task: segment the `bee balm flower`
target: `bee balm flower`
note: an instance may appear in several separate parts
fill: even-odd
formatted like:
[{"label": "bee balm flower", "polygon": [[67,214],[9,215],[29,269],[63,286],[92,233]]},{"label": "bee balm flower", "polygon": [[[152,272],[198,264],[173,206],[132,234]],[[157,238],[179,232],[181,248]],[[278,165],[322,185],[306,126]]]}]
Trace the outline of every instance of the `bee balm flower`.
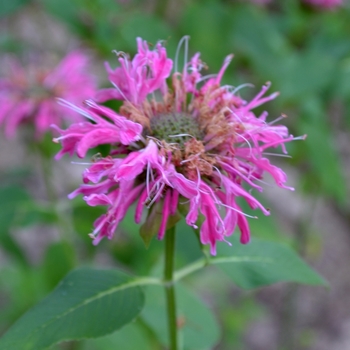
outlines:
[{"label": "bee balm flower", "polygon": [[17,60],[12,59],[10,63],[10,69],[7,77],[0,78],[0,125],[3,124],[5,128],[5,133],[7,137],[13,137],[18,126],[23,123],[34,123],[37,138],[43,135],[42,134],[50,129],[50,125],[54,123],[62,126],[64,120],[75,122],[81,120],[81,116],[72,110],[68,110],[58,104],[56,98],[64,98],[74,103],[79,104],[95,93],[95,80],[87,71],[88,57],[80,51],[74,51],[67,55],[55,69],[48,70],[38,66],[30,65],[24,68]]},{"label": "bee balm flower", "polygon": [[[96,158],[83,174],[84,184],[70,194],[70,199],[81,193],[89,206],[102,205],[107,207],[107,212],[96,220],[91,235],[94,244],[98,244],[103,237],[112,238],[117,227],[131,205],[136,203],[135,220],[138,224],[146,207],[151,210],[147,220],[152,220],[152,209],[156,208],[161,214],[157,235],[159,239],[163,238],[169,218],[176,213],[179,204],[187,203],[186,223],[197,228],[199,212],[204,216],[200,229],[200,239],[203,244],[210,244],[211,254],[216,254],[216,241],[225,241],[225,237],[232,234],[237,225],[240,230],[242,243],[248,243],[250,236],[247,216],[236,201],[241,197],[254,209],[258,208],[267,216],[270,212],[244,187],[262,191],[262,187],[258,183],[265,173],[269,173],[279,187],[292,189],[285,185],[287,177],[281,169],[271,164],[265,155],[266,149],[279,147],[286,153],[284,144],[294,139],[285,126],[268,123],[266,111],[257,117],[251,110],[275,98],[277,94],[265,95],[270,85],[268,82],[251,101],[246,102],[237,94],[239,89],[220,85],[222,77],[232,58],[228,55],[217,75],[201,76],[201,70],[204,66],[198,52],[188,62],[186,56],[184,69],[180,72],[177,68],[176,58],[173,74],[173,61],[167,57],[166,49],[159,42],[152,51],[144,40],[137,38],[138,52],[131,61],[125,53],[119,53],[120,67],[113,69],[107,65],[110,80],[115,87],[99,91],[94,101],[89,99],[82,109],[65,102],[61,102],[91,120],[70,126],[66,131],[56,127],[61,136],[54,141],[62,141],[62,149],[56,158],[68,153],[84,157],[88,149],[107,143],[112,146],[109,156]],[[122,100],[118,113],[99,104],[110,99]],[[186,36],[182,41],[187,49],[188,38]]]}]

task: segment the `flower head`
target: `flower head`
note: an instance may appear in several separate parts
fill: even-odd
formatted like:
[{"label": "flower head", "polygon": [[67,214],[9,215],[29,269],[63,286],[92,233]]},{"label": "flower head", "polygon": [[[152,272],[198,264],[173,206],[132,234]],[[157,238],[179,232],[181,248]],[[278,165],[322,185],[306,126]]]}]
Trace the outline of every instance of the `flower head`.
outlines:
[{"label": "flower head", "polygon": [[[277,92],[266,96],[270,83],[265,84],[259,93],[248,103],[237,94],[241,87],[235,88],[221,84],[222,77],[232,58],[228,55],[217,75],[202,76],[201,70],[205,67],[198,52],[188,61],[186,56],[184,69],[179,72],[175,58],[175,68],[172,74],[173,61],[167,57],[166,48],[159,42],[152,51],[146,42],[138,38],[138,52],[131,61],[125,53],[119,53],[120,67],[113,69],[106,65],[110,80],[115,87],[99,91],[94,101],[89,99],[82,108],[69,106],[91,120],[70,126],[66,131],[56,128],[62,135],[55,140],[61,140],[63,148],[57,157],[67,153],[84,157],[87,150],[101,144],[107,143],[111,145],[111,153],[106,157],[95,159],[83,175],[84,184],[69,195],[70,199],[81,193],[89,206],[102,205],[107,206],[107,212],[96,220],[91,236],[95,245],[104,237],[111,239],[119,223],[124,217],[129,207],[135,202],[135,221],[139,223],[146,208],[151,210],[157,206],[161,211],[157,234],[159,239],[164,236],[169,218],[176,213],[179,205],[186,208],[186,223],[197,229],[199,214],[204,218],[200,228],[201,243],[210,245],[212,254],[216,254],[216,241],[225,241],[225,237],[232,234],[237,225],[241,232],[241,242],[246,243],[251,239],[247,217],[236,200],[242,197],[253,210],[258,208],[267,216],[270,212],[245,187],[262,191],[259,183],[265,173],[269,173],[279,187],[293,189],[285,185],[287,178],[283,171],[270,163],[265,154],[267,148],[280,148],[286,153],[284,144],[294,139],[285,126],[274,124],[283,116],[272,122],[266,122],[267,111],[257,117],[251,110],[277,97]],[[99,104],[110,99],[122,100],[122,107],[116,112]],[[179,45],[184,44],[187,53],[188,37],[184,37]]]},{"label": "flower head", "polygon": [[49,70],[38,66],[30,65],[23,67],[18,60],[12,58],[10,62],[10,68],[6,77],[0,77],[0,124],[4,125],[6,137],[13,137],[18,126],[23,123],[30,123],[34,124],[37,137],[41,137],[43,133],[49,130],[52,123],[62,125],[64,120],[72,122],[76,122],[82,119],[81,115],[72,110],[65,109],[57,103],[57,98],[63,98],[68,100],[75,104],[80,104],[89,97],[94,95],[96,90],[95,83],[95,79],[87,71],[88,58],[83,52],[75,51],[67,55],[56,68]]}]

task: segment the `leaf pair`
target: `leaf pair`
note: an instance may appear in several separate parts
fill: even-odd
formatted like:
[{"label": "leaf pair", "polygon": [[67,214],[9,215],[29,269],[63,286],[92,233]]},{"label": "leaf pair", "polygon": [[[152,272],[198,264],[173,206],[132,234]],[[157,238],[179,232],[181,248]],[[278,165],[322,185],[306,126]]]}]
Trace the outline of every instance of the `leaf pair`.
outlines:
[{"label": "leaf pair", "polygon": [[[147,323],[155,328],[156,332],[163,344],[167,339],[159,333],[160,324],[165,324],[161,314],[165,315],[162,286],[163,280],[155,278],[133,278],[117,270],[99,270],[85,267],[75,270],[68,274],[51,294],[21,317],[0,340],[0,350],[10,350],[14,349],[33,350],[45,349],[61,341],[100,337],[112,333],[133,320],[139,315],[145,304],[145,298],[141,286],[156,284],[158,289],[154,287],[148,287],[147,294],[148,303],[142,316]],[[175,279],[178,280],[208,265],[218,265],[233,281],[237,285],[245,289],[255,288],[278,282],[289,281],[313,285],[326,285],[326,282],[290,249],[283,245],[276,243],[256,240],[248,245],[240,245],[235,239],[232,247],[223,244],[218,247],[219,257],[199,260],[175,273]],[[203,338],[207,342],[213,342],[217,341],[219,333],[215,325],[215,319],[205,314],[198,298],[191,296],[187,291],[178,288],[180,309],[179,316],[188,327],[183,329],[183,333],[185,344],[196,342],[198,335],[206,324],[210,323],[213,332],[203,331]],[[196,311],[191,313],[191,306],[197,303]],[[204,335],[210,335],[208,340]],[[203,314],[198,319],[198,314]],[[200,323],[203,316],[203,324]],[[181,306],[183,311],[181,315]]]}]

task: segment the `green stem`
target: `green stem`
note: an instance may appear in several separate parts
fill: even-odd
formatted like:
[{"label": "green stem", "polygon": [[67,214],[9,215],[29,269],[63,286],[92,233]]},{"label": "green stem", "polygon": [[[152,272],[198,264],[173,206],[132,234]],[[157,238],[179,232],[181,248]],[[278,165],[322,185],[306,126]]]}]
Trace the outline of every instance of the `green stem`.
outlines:
[{"label": "green stem", "polygon": [[168,328],[170,344],[170,350],[178,350],[177,333],[176,304],[175,292],[173,275],[174,273],[174,262],[175,240],[175,225],[173,227],[167,230],[165,236],[165,253],[164,276],[164,281],[166,297],[167,312],[168,324]]}]

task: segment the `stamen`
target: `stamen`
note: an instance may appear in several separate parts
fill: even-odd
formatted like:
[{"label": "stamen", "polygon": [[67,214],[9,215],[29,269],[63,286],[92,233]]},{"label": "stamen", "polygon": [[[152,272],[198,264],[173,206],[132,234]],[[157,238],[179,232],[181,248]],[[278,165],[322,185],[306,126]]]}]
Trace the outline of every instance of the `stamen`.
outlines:
[{"label": "stamen", "polygon": [[287,115],[283,114],[281,116],[272,121],[267,124],[270,125],[270,126],[283,119],[287,118]]},{"label": "stamen", "polygon": [[233,95],[240,90],[245,87],[250,87],[254,88],[255,87],[254,85],[249,83],[244,83],[246,84],[242,84],[233,89],[231,92]]},{"label": "stamen", "polygon": [[274,185],[267,182],[252,175],[251,177],[253,180],[263,184],[270,187],[274,187]]},{"label": "stamen", "polygon": [[299,140],[303,140],[304,141],[307,137],[307,136],[305,133],[304,135],[292,138],[290,141]]},{"label": "stamen", "polygon": [[61,98],[57,98],[56,101],[57,99],[58,104],[63,105],[61,106],[67,107],[84,116],[88,119],[93,121],[96,122],[94,118],[86,111],[78,107],[66,100]]},{"label": "stamen", "polygon": [[146,181],[146,187],[148,195],[149,195],[150,191],[149,190],[149,182],[150,168],[150,164],[148,161],[147,166]]},{"label": "stamen", "polygon": [[227,56],[226,57],[224,61],[223,65],[220,70],[217,76],[216,83],[219,84],[225,71],[232,60],[234,56],[235,55],[231,54]]},{"label": "stamen", "polygon": [[194,139],[196,138],[192,135],[184,133],[185,134],[170,135],[167,136],[173,138],[178,137],[184,137],[188,136],[194,138]]},{"label": "stamen", "polygon": [[112,50],[112,53],[116,54],[117,57],[120,58],[124,59],[124,61],[126,65],[126,69],[129,70],[129,65],[128,67],[129,59],[129,55],[126,53],[122,51]]},{"label": "stamen", "polygon": [[198,168],[199,167],[196,167],[197,177],[197,190],[199,194],[200,189],[200,185],[201,179],[200,172]]},{"label": "stamen", "polygon": [[212,78],[216,78],[217,76],[217,74],[209,74],[205,76],[203,76],[196,82],[197,84],[204,81],[209,79]]},{"label": "stamen", "polygon": [[95,164],[90,162],[88,163],[86,163],[80,162],[72,161],[69,163],[76,165],[90,165],[88,166]]},{"label": "stamen", "polygon": [[[157,193],[156,194],[151,201],[147,206],[148,210],[152,205],[160,196],[165,186],[165,185],[163,182],[157,190]],[[159,183],[158,183],[154,185],[159,185]]]},{"label": "stamen", "polygon": [[[217,166],[212,165],[213,168],[218,172],[220,179],[220,189],[223,185],[222,175],[221,173],[219,169],[220,168],[215,167]],[[210,164],[209,161],[208,163]]]},{"label": "stamen", "polygon": [[188,59],[188,48],[189,38],[188,36],[188,40],[185,41],[184,57],[184,68],[185,70],[187,65]]},{"label": "stamen", "polygon": [[111,82],[114,87],[115,87],[125,100],[131,104],[132,104],[127,98],[118,86],[119,85],[115,84],[112,80]]},{"label": "stamen", "polygon": [[236,135],[239,136],[245,140],[248,145],[249,149],[250,149],[250,153],[249,156],[251,157],[253,152],[252,149],[252,147],[250,143],[243,135],[239,134]]},{"label": "stamen", "polygon": [[164,146],[160,140],[156,138],[149,135],[147,135],[146,138],[148,138],[154,141],[159,147],[164,148]]},{"label": "stamen", "polygon": [[[175,61],[174,68],[175,72],[179,72],[178,69],[178,60],[179,54],[181,47],[184,42],[188,44],[188,42],[190,38],[189,36],[184,36],[179,42],[179,44],[178,44],[175,56]],[[185,48],[185,53],[186,51],[186,46]]]},{"label": "stamen", "polygon": [[200,155],[200,153],[198,153],[186,159],[181,161],[180,163],[181,165],[188,162],[193,160],[199,157]]},{"label": "stamen", "polygon": [[225,107],[223,110],[223,112],[228,111],[233,114],[235,118],[237,118],[240,123],[243,124],[244,124],[240,117],[230,108],[229,107]]},{"label": "stamen", "polygon": [[275,156],[277,157],[292,158],[290,155],[284,154],[278,154],[274,153],[264,152],[263,155]]},{"label": "stamen", "polygon": [[221,202],[220,201],[220,205],[221,205],[234,211],[240,213],[240,214],[253,219],[258,219],[258,217],[256,216],[252,216],[241,211],[236,208],[232,207]]},{"label": "stamen", "polygon": [[[129,145],[137,149],[140,149],[141,148],[137,143],[133,142],[132,141]],[[145,145],[146,143],[146,142],[144,138],[143,139],[142,135],[140,135],[140,139]]]}]

